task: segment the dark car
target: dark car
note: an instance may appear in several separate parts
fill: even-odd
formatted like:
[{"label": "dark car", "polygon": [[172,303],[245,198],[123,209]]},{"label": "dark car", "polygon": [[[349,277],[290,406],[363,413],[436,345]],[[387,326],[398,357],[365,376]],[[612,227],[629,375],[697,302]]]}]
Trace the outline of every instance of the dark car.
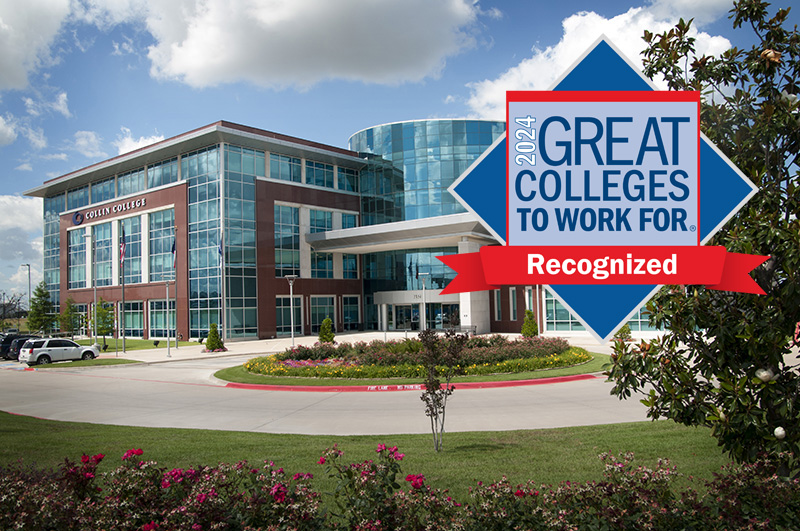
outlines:
[{"label": "dark car", "polygon": [[11,359],[16,359],[16,356],[12,358],[9,352],[12,342],[16,339],[22,338],[25,339],[33,337],[40,337],[32,334],[14,334],[8,333],[2,340],[0,344],[0,357],[7,359]]},{"label": "dark car", "polygon": [[13,340],[7,353],[6,354],[7,359],[17,360],[19,356],[21,350],[24,344],[30,339],[35,339],[40,337],[38,336],[27,336],[23,337],[20,337]]}]

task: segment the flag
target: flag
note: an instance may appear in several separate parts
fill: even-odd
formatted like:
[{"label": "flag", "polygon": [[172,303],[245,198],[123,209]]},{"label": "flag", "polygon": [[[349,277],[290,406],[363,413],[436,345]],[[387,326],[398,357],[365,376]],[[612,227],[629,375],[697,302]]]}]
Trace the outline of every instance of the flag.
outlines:
[{"label": "flag", "polygon": [[223,257],[222,236],[222,232],[220,232],[220,237],[218,245],[219,263],[221,266],[223,262]]},{"label": "flag", "polygon": [[124,264],[125,255],[126,251],[126,239],[124,225],[123,226],[122,231],[122,235],[120,239],[120,264]]},{"label": "flag", "polygon": [[177,268],[176,267],[176,239],[173,239],[173,243],[171,251],[172,252],[173,262],[173,269]]}]

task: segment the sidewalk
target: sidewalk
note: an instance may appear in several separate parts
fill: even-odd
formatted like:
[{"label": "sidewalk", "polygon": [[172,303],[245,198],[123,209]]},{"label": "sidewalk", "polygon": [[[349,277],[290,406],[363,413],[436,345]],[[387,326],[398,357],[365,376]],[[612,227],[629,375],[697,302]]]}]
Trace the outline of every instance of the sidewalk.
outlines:
[{"label": "sidewalk", "polygon": [[[199,343],[175,348],[173,341],[169,351],[165,348],[159,348],[121,352],[121,342],[118,343],[119,351],[111,350],[114,346],[113,342],[109,342],[109,349],[100,355],[100,359],[119,358],[140,361],[146,363],[160,363],[247,355],[252,357],[284,351],[292,346],[292,339],[287,336],[275,339],[230,341],[226,342],[227,352],[211,353],[201,352],[205,347]],[[336,342],[341,343],[370,342],[374,340],[401,340],[407,337],[412,338],[416,337],[417,332],[402,332],[390,331],[386,333],[375,331],[370,332],[340,333],[336,335]],[[572,337],[567,339],[571,345],[581,347],[591,352],[610,354],[611,348],[609,343],[600,346],[593,337]],[[317,336],[296,336],[295,345],[312,345],[318,341]],[[520,334],[503,334],[512,337],[518,337]]]}]

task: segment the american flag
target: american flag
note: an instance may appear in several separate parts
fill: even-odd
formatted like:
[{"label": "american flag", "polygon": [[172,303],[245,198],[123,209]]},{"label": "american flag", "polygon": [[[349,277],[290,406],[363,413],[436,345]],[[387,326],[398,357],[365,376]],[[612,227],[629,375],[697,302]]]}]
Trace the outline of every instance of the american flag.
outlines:
[{"label": "american flag", "polygon": [[126,251],[126,239],[124,226],[123,225],[122,234],[120,240],[120,264],[124,264],[125,255]]}]

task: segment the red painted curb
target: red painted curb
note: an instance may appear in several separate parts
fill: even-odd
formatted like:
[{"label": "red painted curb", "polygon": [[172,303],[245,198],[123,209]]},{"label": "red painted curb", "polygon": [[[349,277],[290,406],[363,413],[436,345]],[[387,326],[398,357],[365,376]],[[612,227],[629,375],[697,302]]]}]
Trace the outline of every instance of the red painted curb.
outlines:
[{"label": "red painted curb", "polygon": [[[224,386],[229,388],[274,391],[317,392],[349,392],[420,391],[424,389],[422,384],[381,385],[373,386],[331,386],[275,385],[247,384],[230,382]],[[466,382],[455,385],[456,389],[483,389],[552,384],[593,379],[601,377],[589,374],[548,378],[510,381],[486,382]]]}]

